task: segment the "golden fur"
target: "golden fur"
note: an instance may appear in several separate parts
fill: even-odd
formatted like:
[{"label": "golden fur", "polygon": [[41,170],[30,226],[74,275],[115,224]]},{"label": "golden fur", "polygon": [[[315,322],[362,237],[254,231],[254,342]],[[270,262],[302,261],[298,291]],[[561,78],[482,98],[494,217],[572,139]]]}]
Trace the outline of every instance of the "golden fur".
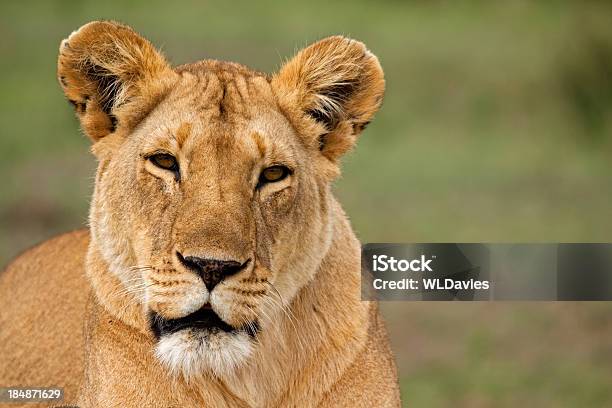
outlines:
[{"label": "golden fur", "polygon": [[[65,94],[75,107],[83,130],[93,141],[92,150],[99,162],[90,213],[90,229],[57,237],[19,256],[0,277],[0,385],[58,385],[66,388],[66,402],[84,407],[354,407],[359,406],[396,407],[400,405],[395,366],[375,303],[360,301],[360,246],[329,185],[339,174],[339,159],[353,144],[381,104],[384,88],[383,72],[376,58],[358,41],[333,36],[306,47],[271,77],[233,63],[208,60],[172,68],[152,45],[126,26],[111,22],[95,22],[85,25],[61,43],[57,74]],[[185,329],[171,333],[153,334],[155,322],[182,318],[207,306],[233,329],[228,332]],[[242,269],[211,288],[184,262],[189,256],[240,263]],[[261,181],[261,171],[269,166],[284,166],[286,177],[276,182]],[[157,166],[150,158],[160,153],[175,156],[177,165],[173,171]]]}]

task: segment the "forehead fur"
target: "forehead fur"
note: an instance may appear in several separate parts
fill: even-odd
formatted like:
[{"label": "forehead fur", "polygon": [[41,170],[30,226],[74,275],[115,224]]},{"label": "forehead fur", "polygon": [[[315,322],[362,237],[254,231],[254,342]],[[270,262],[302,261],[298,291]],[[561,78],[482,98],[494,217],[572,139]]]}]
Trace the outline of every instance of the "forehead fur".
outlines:
[{"label": "forehead fur", "polygon": [[181,77],[180,83],[184,85],[183,90],[189,95],[179,92],[173,92],[173,98],[178,99],[186,98],[193,103],[192,109],[215,110],[219,119],[232,121],[241,117],[249,120],[253,113],[253,108],[266,104],[270,105],[275,104],[268,77],[239,64],[212,60],[205,60],[199,62],[178,67],[176,71]]},{"label": "forehead fur", "polygon": [[238,64],[211,60],[207,60],[175,68],[178,78],[172,89],[149,115],[141,127],[147,135],[149,145],[168,144],[170,138],[172,150],[193,150],[202,140],[215,141],[215,149],[223,149],[223,139],[234,149],[237,145],[231,141],[247,139],[255,152],[262,157],[271,153],[270,149],[275,148],[281,150],[297,138],[290,123],[279,108],[267,76]]}]

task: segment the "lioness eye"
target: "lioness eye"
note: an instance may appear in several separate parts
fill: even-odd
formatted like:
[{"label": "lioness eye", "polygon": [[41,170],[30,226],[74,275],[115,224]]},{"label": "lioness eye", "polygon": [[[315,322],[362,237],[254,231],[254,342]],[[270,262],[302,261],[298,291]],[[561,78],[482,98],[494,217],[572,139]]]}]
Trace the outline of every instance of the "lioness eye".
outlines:
[{"label": "lioness eye", "polygon": [[280,181],[288,176],[290,172],[289,169],[283,166],[272,166],[263,170],[260,176],[260,183],[267,183]]},{"label": "lioness eye", "polygon": [[158,167],[167,170],[174,171],[178,171],[178,164],[176,160],[172,155],[164,153],[159,153],[148,157],[149,160]]}]

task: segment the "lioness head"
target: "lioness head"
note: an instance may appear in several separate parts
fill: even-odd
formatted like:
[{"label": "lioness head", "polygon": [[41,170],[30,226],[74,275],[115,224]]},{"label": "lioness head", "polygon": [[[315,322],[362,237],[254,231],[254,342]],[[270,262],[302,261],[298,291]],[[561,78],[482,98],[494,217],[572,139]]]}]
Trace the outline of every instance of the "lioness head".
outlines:
[{"label": "lioness head", "polygon": [[338,174],[338,158],[349,149],[381,104],[384,90],[383,73],[376,57],[359,42],[341,37],[329,37],[304,49],[271,77],[234,63],[206,60],[173,68],[150,43],[126,26],[111,22],[92,22],[80,28],[61,43],[57,74],[65,94],[75,108],[83,130],[93,140],[93,151],[99,162],[90,214],[92,240],[111,272],[119,277],[127,292],[141,303],[157,342],[156,355],[174,371],[189,376],[205,372],[222,375],[247,360],[256,345],[257,338],[300,290],[312,280],[330,243],[333,212],[330,183]]}]

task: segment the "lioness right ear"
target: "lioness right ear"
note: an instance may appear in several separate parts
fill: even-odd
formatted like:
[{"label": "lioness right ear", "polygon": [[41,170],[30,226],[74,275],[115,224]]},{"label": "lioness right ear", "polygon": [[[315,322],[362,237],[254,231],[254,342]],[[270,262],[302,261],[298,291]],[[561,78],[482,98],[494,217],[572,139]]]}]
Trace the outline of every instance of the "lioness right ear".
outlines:
[{"label": "lioness right ear", "polygon": [[294,118],[294,125],[303,126],[302,133],[310,135],[308,143],[317,147],[326,158],[335,161],[355,144],[357,137],[367,125],[381,105],[385,87],[384,74],[377,58],[361,42],[339,36],[333,36],[317,42],[299,52],[296,56],[286,63],[272,79],[272,85],[278,96],[280,105],[288,115]]},{"label": "lioness right ear", "polygon": [[155,102],[164,92],[172,78],[176,75],[164,58],[150,43],[127,26],[107,21],[94,21],[83,26],[61,42],[58,63],[58,78],[66,97],[74,106],[84,131],[94,142],[122,127],[131,128],[149,111]]}]

